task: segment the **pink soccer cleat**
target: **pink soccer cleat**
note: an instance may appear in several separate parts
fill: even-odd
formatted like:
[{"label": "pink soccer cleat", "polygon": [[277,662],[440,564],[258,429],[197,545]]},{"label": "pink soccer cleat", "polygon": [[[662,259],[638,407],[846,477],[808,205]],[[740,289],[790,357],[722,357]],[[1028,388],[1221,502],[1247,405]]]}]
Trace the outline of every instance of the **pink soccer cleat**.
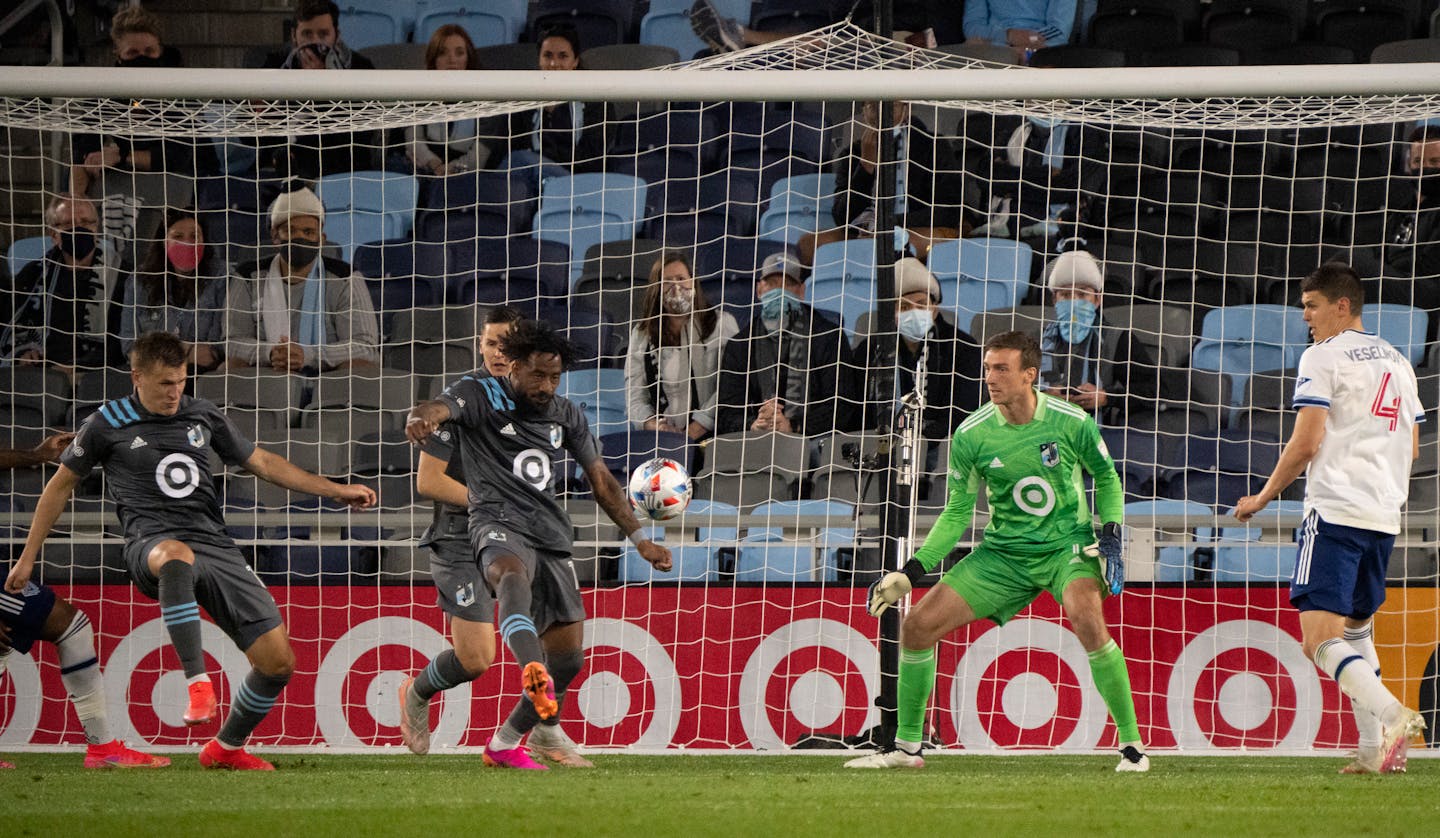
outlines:
[{"label": "pink soccer cleat", "polygon": [[483,753],[484,763],[490,767],[510,768],[525,770],[548,770],[548,767],[536,762],[522,746],[506,750],[496,750],[488,744]]},{"label": "pink soccer cleat", "polygon": [[217,700],[212,682],[207,681],[198,681],[188,685],[189,705],[183,716],[184,724],[188,726],[196,726],[213,722],[217,716]]},{"label": "pink soccer cleat", "polygon": [[242,748],[232,750],[224,748],[215,740],[210,740],[199,753],[199,761],[202,767],[209,769],[224,769],[242,771],[275,771],[274,766],[265,760],[250,754]]},{"label": "pink soccer cleat", "polygon": [[0,760],[0,770],[11,769],[15,768],[14,764],[4,760]]},{"label": "pink soccer cleat", "polygon": [[170,765],[171,759],[163,756],[145,754],[127,747],[122,741],[115,739],[108,743],[88,746],[83,766],[88,769],[117,768],[162,768]]}]

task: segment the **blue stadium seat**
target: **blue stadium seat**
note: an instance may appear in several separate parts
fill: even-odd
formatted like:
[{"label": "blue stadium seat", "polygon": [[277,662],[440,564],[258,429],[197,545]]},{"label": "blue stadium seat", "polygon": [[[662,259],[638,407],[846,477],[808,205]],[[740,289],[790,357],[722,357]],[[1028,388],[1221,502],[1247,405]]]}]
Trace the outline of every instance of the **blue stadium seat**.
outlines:
[{"label": "blue stadium seat", "polygon": [[[1173,546],[1158,548],[1156,557],[1155,582],[1188,582],[1194,580],[1197,567],[1196,555],[1200,547],[1184,547]],[[1183,515],[1199,521],[1211,521],[1215,515],[1215,510],[1206,505],[1178,500],[1145,500],[1125,503],[1124,511],[1127,520],[1133,515]],[[1183,533],[1200,542],[1213,540],[1215,530],[1209,526],[1196,526]],[[1164,527],[1164,532],[1168,534],[1180,534],[1178,528]]]},{"label": "blue stadium seat", "polygon": [[841,564],[850,566],[856,532],[853,527],[822,527],[808,538],[784,540],[784,528],[799,529],[798,516],[825,515],[849,519],[854,515],[854,506],[842,501],[818,500],[773,501],[757,505],[751,515],[768,518],[767,526],[749,528],[737,556],[736,581],[836,581]]},{"label": "blue stadium seat", "polygon": [[355,214],[380,215],[384,220],[384,234],[379,240],[402,237],[409,234],[413,227],[419,188],[417,177],[411,175],[381,171],[358,171],[322,176],[317,185],[317,192],[327,212],[327,233],[331,213],[348,212]]},{"label": "blue stadium seat", "polygon": [[1229,305],[1207,311],[1202,323],[1200,338],[1224,342],[1251,341],[1257,336],[1265,336],[1265,342],[1284,345],[1305,345],[1309,338],[1308,328],[1303,319],[1303,312],[1299,308],[1273,304]]},{"label": "blue stadium seat", "polygon": [[1229,376],[1231,381],[1231,391],[1228,395],[1228,405],[1236,408],[1243,407],[1246,384],[1251,376],[1260,372],[1293,368],[1303,348],[1249,341],[1224,342],[1201,338],[1196,344],[1191,356],[1191,364],[1195,369],[1219,372]]},{"label": "blue stadium seat", "polygon": [[338,3],[343,29],[343,39],[350,48],[362,50],[369,46],[400,43],[408,40],[415,17],[414,3],[394,0],[346,0]]},{"label": "blue stadium seat", "polygon": [[535,219],[534,238],[558,242],[571,248],[570,284],[579,278],[583,268],[583,256],[589,247],[598,243],[628,239],[635,236],[644,213],[647,185],[645,181],[630,175],[607,173],[554,177],[546,180],[542,189],[539,211]]},{"label": "blue stadium seat", "polygon": [[431,229],[445,230],[447,223],[459,216],[478,216],[476,226],[488,231],[503,231],[508,234],[529,232],[531,222],[538,207],[538,197],[530,179],[499,170],[485,170],[459,173],[442,178],[430,178],[423,195],[423,208],[417,222],[417,236],[432,241],[445,240],[431,233]]},{"label": "blue stadium seat", "polygon": [[[696,527],[698,544],[689,543],[671,548],[673,566],[670,572],[659,572],[639,556],[633,547],[627,545],[622,553],[619,565],[620,582],[681,581],[711,581],[718,578],[727,555],[733,556],[734,548],[725,544],[714,545],[706,542],[734,542],[738,537],[738,527],[731,525],[713,526],[708,523],[716,516],[733,516],[738,514],[737,508],[732,505],[694,498],[678,521],[685,528]],[[658,543],[664,543],[664,531],[658,524],[645,526],[646,534]]]},{"label": "blue stadium seat", "polygon": [[31,262],[41,260],[51,247],[52,242],[49,236],[34,236],[15,240],[8,249],[6,257],[8,269],[12,278],[18,275],[25,266]]},{"label": "blue stadium seat", "polygon": [[806,284],[807,301],[814,307],[838,315],[847,331],[854,335],[859,318],[876,306],[875,285],[875,242],[870,239],[856,239],[823,244],[815,250],[813,272]]},{"label": "blue stadium seat", "polygon": [[801,32],[810,31],[834,23],[835,19],[831,4],[822,0],[760,0],[752,18],[752,24],[755,29],[766,31],[785,32]]},{"label": "blue stadium seat", "polygon": [[456,263],[462,265],[469,264],[482,273],[505,273],[532,278],[547,298],[557,298],[565,295],[569,289],[570,251],[561,243],[525,237],[512,237],[496,242],[488,242],[477,248],[473,242],[449,246],[446,251],[460,251]]},{"label": "blue stadium seat", "polygon": [[539,317],[559,329],[575,349],[577,366],[604,365],[618,365],[619,347],[615,325],[598,308],[566,299],[542,301]]},{"label": "blue stadium seat", "polygon": [[527,10],[523,0],[489,0],[484,6],[461,0],[424,0],[416,19],[414,40],[418,43],[427,43],[436,30],[445,24],[456,24],[464,29],[477,47],[514,43],[518,41],[525,22]]},{"label": "blue stadium seat", "polygon": [[340,248],[343,260],[349,262],[353,261],[355,251],[362,244],[377,244],[386,240],[404,236],[406,233],[399,233],[394,236],[389,235],[385,217],[377,214],[365,212],[327,212],[324,228],[326,239]]},{"label": "blue stadium seat", "polygon": [[960,312],[961,322],[967,322],[975,313],[1019,305],[1028,290],[1033,253],[1029,245],[1015,240],[992,238],[966,238],[936,242],[931,249],[927,264],[941,286],[942,306]]},{"label": "blue stadium seat", "polygon": [[657,4],[652,2],[649,10],[641,20],[639,43],[667,46],[675,49],[683,61],[691,60],[699,53],[707,49],[708,45],[696,36],[690,23],[687,4],[682,8],[657,8]]},{"label": "blue stadium seat", "polygon": [[[374,305],[381,320],[382,340],[387,339],[396,312],[418,306],[432,306],[442,303],[443,278],[443,245],[399,239],[358,245],[354,252],[352,267],[356,273],[364,276]],[[436,271],[427,275],[422,270]]]},{"label": "blue stadium seat", "polygon": [[669,214],[649,220],[645,229],[645,237],[663,242],[667,247],[697,253],[702,249],[710,247],[722,247],[732,232],[727,216],[720,212],[698,212],[694,213]]},{"label": "blue stadium seat", "polygon": [[1295,544],[1261,543],[1262,525],[1265,520],[1273,521],[1280,514],[1303,514],[1303,503],[1298,501],[1276,501],[1256,516],[1252,526],[1223,527],[1220,532],[1220,540],[1250,542],[1240,546],[1219,546],[1215,548],[1214,582],[1253,582],[1280,583],[1289,579],[1294,570],[1297,551]]},{"label": "blue stadium seat", "polygon": [[636,5],[628,0],[586,0],[582,3],[571,0],[534,0],[530,31],[539,32],[554,23],[564,23],[574,26],[580,35],[580,41],[585,49],[605,45],[625,43],[631,30],[631,22]]},{"label": "blue stadium seat", "polygon": [[761,217],[757,229],[758,235],[782,240],[794,244],[802,235],[833,226],[830,211],[835,195],[835,176],[831,173],[797,175],[781,179],[773,185],[767,208]]},{"label": "blue stadium seat", "polygon": [[592,432],[597,438],[613,433],[623,432],[629,429],[624,372],[620,369],[571,369],[562,375],[558,395],[572,401],[584,412]]},{"label": "blue stadium seat", "polygon": [[610,433],[600,438],[601,452],[608,468],[622,485],[627,485],[630,476],[639,465],[653,458],[662,457],[672,459],[682,464],[688,473],[692,471],[692,447],[685,433],[632,429],[622,433]]},{"label": "blue stadium seat", "polygon": [[1427,326],[1427,313],[1422,309],[1407,305],[1390,303],[1367,304],[1363,310],[1362,317],[1365,326],[1379,335],[1407,357],[1412,365],[1420,365],[1425,355]]}]

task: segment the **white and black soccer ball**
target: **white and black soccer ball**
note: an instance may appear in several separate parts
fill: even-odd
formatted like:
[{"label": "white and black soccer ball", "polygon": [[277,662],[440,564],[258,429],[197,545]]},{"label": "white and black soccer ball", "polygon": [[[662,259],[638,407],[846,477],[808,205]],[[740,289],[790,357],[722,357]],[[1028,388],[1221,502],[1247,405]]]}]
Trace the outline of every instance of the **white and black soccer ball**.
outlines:
[{"label": "white and black soccer ball", "polygon": [[681,514],[689,504],[692,494],[691,480],[684,466],[673,459],[659,457],[644,462],[635,469],[629,481],[629,497],[632,506],[641,517],[653,520],[668,520]]}]

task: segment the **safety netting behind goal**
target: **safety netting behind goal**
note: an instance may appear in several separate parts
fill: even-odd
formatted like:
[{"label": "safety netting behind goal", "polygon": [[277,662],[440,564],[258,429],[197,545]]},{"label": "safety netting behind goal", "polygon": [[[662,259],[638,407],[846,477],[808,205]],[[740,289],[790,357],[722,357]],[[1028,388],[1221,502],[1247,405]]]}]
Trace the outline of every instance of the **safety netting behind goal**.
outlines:
[{"label": "safety netting behind goal", "polygon": [[[581,407],[621,485],[643,460],[668,455],[690,469],[695,497],[683,517],[649,527],[676,555],[673,572],[653,572],[597,507],[576,462],[542,453],[514,473],[562,494],[576,527],[575,571],[585,594],[587,664],[565,701],[564,726],[586,747],[785,748],[865,743],[879,720],[879,629],[862,604],[889,536],[909,555],[945,505],[949,436],[984,400],[979,345],[1006,330],[1029,332],[1043,345],[1041,386],[1093,413],[1125,487],[1130,587],[1105,612],[1128,661],[1143,735],[1153,748],[1315,751],[1354,745],[1349,705],[1303,656],[1287,594],[1304,481],[1247,527],[1224,514],[1270,475],[1291,427],[1295,364],[1310,339],[1298,305],[1300,279],[1326,259],[1349,261],[1366,281],[1366,321],[1416,365],[1427,411],[1440,399],[1433,339],[1440,300],[1440,211],[1426,144],[1440,142],[1432,96],[1033,101],[787,101],[486,101],[482,77],[474,101],[189,100],[155,95],[122,100],[5,98],[0,106],[9,183],[8,200],[0,373],[0,444],[26,449],[131,392],[124,351],[145,330],[174,330],[195,348],[192,393],[216,402],[246,434],[311,471],[377,488],[381,510],[354,514],[212,462],[230,533],[279,601],[300,658],[296,676],[257,736],[259,745],[398,746],[397,685],[448,645],[421,536],[433,506],[416,488],[417,453],[402,434],[405,411],[483,364],[482,326],[499,305],[561,328],[578,350],[559,392]],[[983,621],[942,642],[929,724],[940,747],[1088,750],[1115,743],[1082,648],[1048,594],[1001,628]],[[101,473],[81,482],[37,573],[88,612],[97,627],[113,722],[122,738],[176,746],[211,735],[183,728],[184,684],[155,606],[126,581],[114,507]],[[1435,712],[1437,453],[1428,423],[1375,637],[1386,683],[1411,706]],[[915,49],[843,24],[762,47],[646,72],[725,74],[732,70],[849,70],[981,67],[953,53]],[[0,744],[78,742],[51,650],[41,645],[0,680]],[[511,707],[519,676],[506,651],[487,674],[437,699],[435,748],[481,746]],[[319,301],[272,283],[289,254],[271,206],[302,185],[323,205],[322,265],[338,290]],[[15,556],[52,465],[0,474],[0,533]],[[913,467],[913,532],[886,532],[879,509],[894,468]],[[248,664],[209,622],[205,641],[224,704]],[[307,324],[298,369],[275,354],[289,307]],[[900,317],[885,317],[876,278],[893,265]],[[876,212],[877,180],[898,184],[894,212]],[[966,556],[987,513],[981,515],[944,567]],[[919,380],[925,407],[906,416],[903,404]],[[905,422],[918,427],[918,445],[901,445]],[[191,473],[157,476],[183,492]]]}]

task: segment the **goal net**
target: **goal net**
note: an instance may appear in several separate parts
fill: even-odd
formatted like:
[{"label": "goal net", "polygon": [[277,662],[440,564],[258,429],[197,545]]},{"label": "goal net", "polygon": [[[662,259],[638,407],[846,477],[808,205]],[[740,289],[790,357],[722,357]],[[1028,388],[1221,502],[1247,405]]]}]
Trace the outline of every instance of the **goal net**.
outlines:
[{"label": "goal net", "polygon": [[[1006,330],[1026,331],[1043,344],[1042,386],[1094,413],[1125,485],[1130,586],[1105,612],[1128,661],[1143,736],[1154,749],[1313,752],[1354,747],[1355,725],[1340,692],[1305,659],[1287,594],[1303,480],[1248,527],[1224,514],[1271,473],[1291,426],[1295,363],[1310,339],[1297,304],[1299,280],[1328,258],[1353,263],[1367,284],[1366,321],[1416,365],[1427,411],[1440,395],[1433,346],[1440,268],[1431,148],[1440,149],[1432,95],[1153,97],[994,98],[917,95],[877,106],[825,76],[908,69],[926,92],[935,72],[982,66],[953,52],[919,50],[843,24],[762,47],[642,72],[626,93],[574,105],[544,91],[590,73],[481,77],[470,101],[431,100],[413,73],[366,73],[380,99],[334,96],[334,73],[229,74],[221,96],[195,93],[217,75],[147,71],[148,93],[103,98],[39,96],[0,76],[6,255],[0,370],[0,445],[26,450],[132,391],[123,352],[138,333],[173,330],[196,348],[192,393],[216,402],[245,434],[311,471],[376,487],[381,509],[358,513],[276,488],[218,460],[210,465],[231,533],[279,602],[300,659],[296,676],[255,738],[260,746],[398,747],[397,685],[448,645],[422,536],[433,506],[416,488],[418,455],[401,430],[406,409],[482,365],[481,328],[498,305],[561,328],[578,352],[558,391],[581,407],[618,481],[649,457],[670,456],[690,468],[695,497],[684,516],[648,527],[676,556],[672,572],[650,570],[596,505],[576,462],[542,452],[515,472],[562,495],[576,527],[574,566],[587,604],[587,662],[564,703],[564,727],[585,747],[775,749],[865,743],[880,720],[880,639],[863,594],[889,556],[908,557],[944,507],[949,435],[984,400],[978,344]],[[1095,750],[1116,741],[1082,648],[1048,595],[1002,627],[979,622],[941,642],[928,730],[940,748]],[[172,747],[203,741],[180,723],[185,687],[155,604],[127,583],[113,501],[99,472],[81,483],[36,571],[95,622],[117,736]],[[1426,432],[1375,633],[1384,680],[1407,704],[1435,714],[1437,453]],[[0,745],[10,748],[80,742],[51,649],[40,643],[0,680]],[[488,673],[436,700],[436,750],[482,746],[513,704],[519,673],[504,649]],[[303,183],[323,207],[325,294],[281,282],[299,234],[271,217],[276,199]],[[16,556],[52,465],[0,474],[0,536]],[[204,640],[223,705],[248,663],[208,621]],[[735,71],[798,71],[788,100],[749,101]],[[892,489],[912,526],[896,526],[881,505]],[[987,514],[982,500],[976,524],[944,566],[967,554]],[[1040,71],[1016,67],[994,77],[1020,85]],[[298,322],[299,360],[277,340]],[[177,492],[200,474],[162,474]]]}]

